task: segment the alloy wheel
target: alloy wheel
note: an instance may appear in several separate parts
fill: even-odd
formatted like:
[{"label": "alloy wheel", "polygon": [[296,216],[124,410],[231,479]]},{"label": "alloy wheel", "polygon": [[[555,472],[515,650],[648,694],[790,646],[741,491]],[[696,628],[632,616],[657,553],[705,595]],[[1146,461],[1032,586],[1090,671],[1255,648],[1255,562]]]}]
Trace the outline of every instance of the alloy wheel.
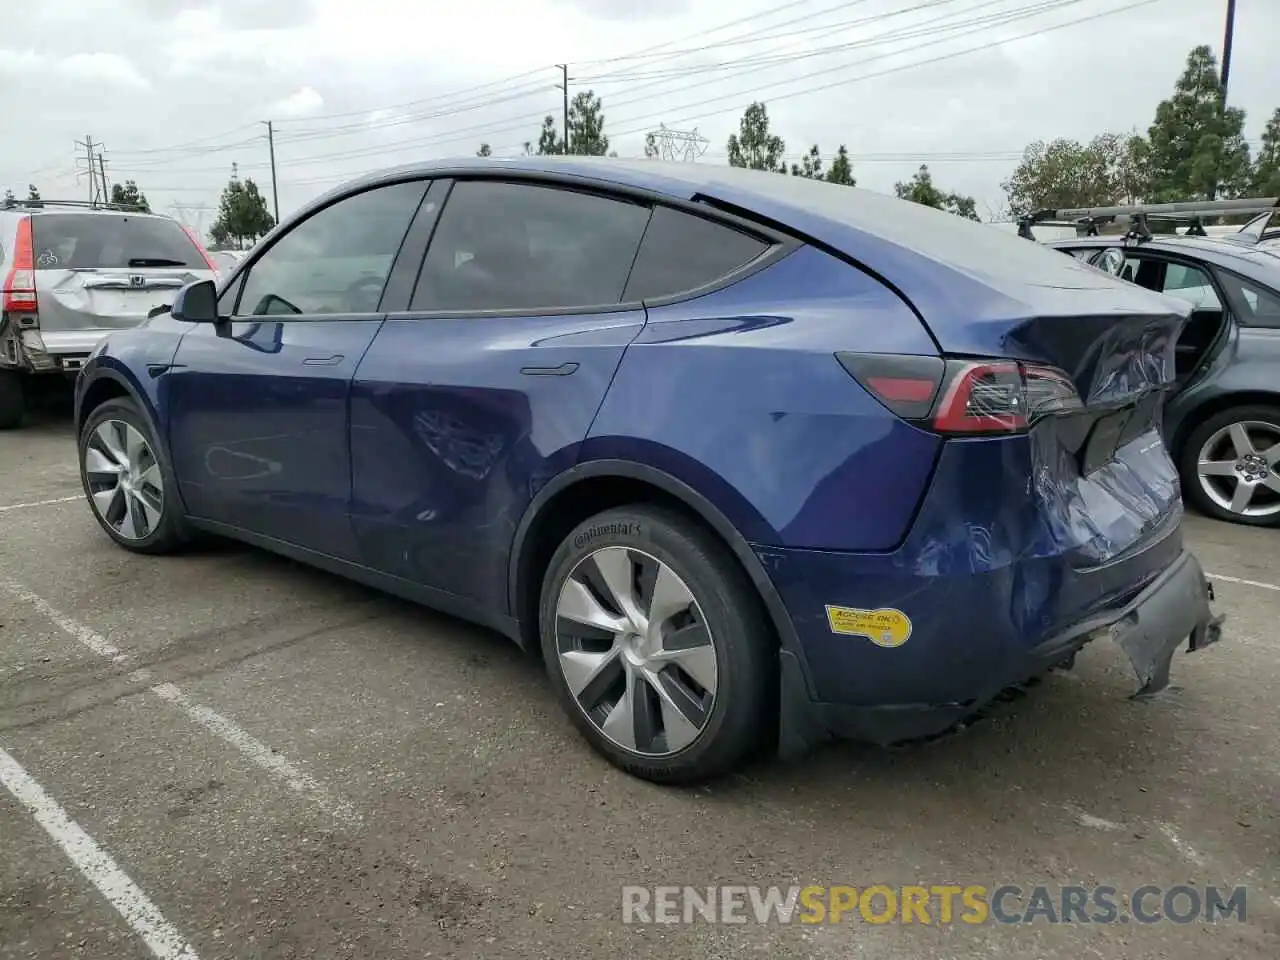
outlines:
[{"label": "alloy wheel", "polygon": [[144,435],[131,424],[118,420],[105,420],[96,427],[87,439],[84,454],[84,469],[91,500],[100,518],[122,539],[133,541],[143,540],[157,530],[163,517],[164,503],[163,479],[156,455]]},{"label": "alloy wheel", "polygon": [[649,757],[669,756],[690,747],[707,726],[715,702],[718,674],[715,643],[691,589],[668,565],[643,551],[619,546],[599,548],[578,562],[562,585],[557,602],[556,643],[559,668],[576,703],[599,732],[619,747]]},{"label": "alloy wheel", "polygon": [[1197,475],[1202,490],[1209,499],[1223,510],[1240,516],[1267,517],[1280,513],[1280,475],[1277,471],[1277,464],[1280,460],[1280,426],[1265,421],[1247,420],[1229,424],[1214,432],[1200,449],[1197,461]]}]

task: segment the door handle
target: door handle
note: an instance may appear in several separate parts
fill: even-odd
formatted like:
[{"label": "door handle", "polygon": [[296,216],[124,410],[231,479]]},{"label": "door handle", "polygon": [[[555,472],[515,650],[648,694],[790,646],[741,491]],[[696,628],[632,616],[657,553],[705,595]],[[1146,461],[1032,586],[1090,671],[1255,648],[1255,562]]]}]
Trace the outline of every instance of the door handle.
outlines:
[{"label": "door handle", "polygon": [[327,356],[308,357],[303,360],[303,364],[314,365],[335,365],[341,362],[345,358],[340,353]]},{"label": "door handle", "polygon": [[558,366],[552,367],[537,366],[523,367],[520,372],[525,375],[536,376],[565,376],[570,375],[578,369],[579,364],[575,362],[565,362]]}]

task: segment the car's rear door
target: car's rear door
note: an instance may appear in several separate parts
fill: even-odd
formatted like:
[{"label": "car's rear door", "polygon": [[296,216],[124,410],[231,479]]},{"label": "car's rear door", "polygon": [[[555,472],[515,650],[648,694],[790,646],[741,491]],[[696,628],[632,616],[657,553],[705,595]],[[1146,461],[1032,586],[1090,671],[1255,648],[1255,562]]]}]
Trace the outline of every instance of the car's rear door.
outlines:
[{"label": "car's rear door", "polygon": [[31,217],[40,337],[49,352],[62,355],[88,353],[107,333],[139,325],[153,307],[170,304],[178,289],[190,281],[214,278],[213,267],[190,234],[177,221],[163,217],[123,212],[47,210]]},{"label": "car's rear door", "polygon": [[573,463],[625,350],[643,328],[646,313],[640,304],[621,302],[628,276],[650,217],[649,205],[632,199],[544,183],[476,179],[453,182],[436,224],[416,224],[410,234],[435,228],[409,308],[390,313],[356,372],[351,395],[353,522],[366,564],[441,591],[505,608],[506,560],[517,522],[537,488]]},{"label": "car's rear door", "polygon": [[[382,323],[381,298],[402,265],[396,261],[408,228],[428,188],[422,180],[375,187],[325,206],[271,242],[222,293],[219,312],[233,316],[227,331],[208,324],[193,325],[180,344],[167,380],[171,456],[186,508],[194,516],[347,560],[356,553],[349,517],[351,485],[348,397],[352,375]],[[417,262],[404,268],[416,276]]]}]

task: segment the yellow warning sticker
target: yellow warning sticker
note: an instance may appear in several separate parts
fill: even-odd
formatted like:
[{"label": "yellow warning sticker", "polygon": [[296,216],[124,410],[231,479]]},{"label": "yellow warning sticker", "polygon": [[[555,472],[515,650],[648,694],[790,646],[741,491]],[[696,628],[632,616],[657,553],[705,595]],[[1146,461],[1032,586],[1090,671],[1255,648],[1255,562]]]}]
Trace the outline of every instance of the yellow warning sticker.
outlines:
[{"label": "yellow warning sticker", "polygon": [[904,644],[911,635],[912,625],[910,618],[901,611],[893,608],[865,609],[826,605],[826,612],[831,632],[841,635],[865,637],[877,645],[886,648],[895,648]]}]

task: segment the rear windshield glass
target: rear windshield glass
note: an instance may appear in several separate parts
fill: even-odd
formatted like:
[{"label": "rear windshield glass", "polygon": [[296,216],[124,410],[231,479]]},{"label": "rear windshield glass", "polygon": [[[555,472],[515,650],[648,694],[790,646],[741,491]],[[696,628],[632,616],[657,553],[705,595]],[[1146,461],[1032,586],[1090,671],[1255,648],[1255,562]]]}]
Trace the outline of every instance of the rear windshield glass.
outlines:
[{"label": "rear windshield glass", "polygon": [[35,263],[37,270],[112,268],[179,267],[207,270],[208,266],[198,249],[178,223],[169,219],[109,214],[73,215],[44,214],[32,217]]}]

